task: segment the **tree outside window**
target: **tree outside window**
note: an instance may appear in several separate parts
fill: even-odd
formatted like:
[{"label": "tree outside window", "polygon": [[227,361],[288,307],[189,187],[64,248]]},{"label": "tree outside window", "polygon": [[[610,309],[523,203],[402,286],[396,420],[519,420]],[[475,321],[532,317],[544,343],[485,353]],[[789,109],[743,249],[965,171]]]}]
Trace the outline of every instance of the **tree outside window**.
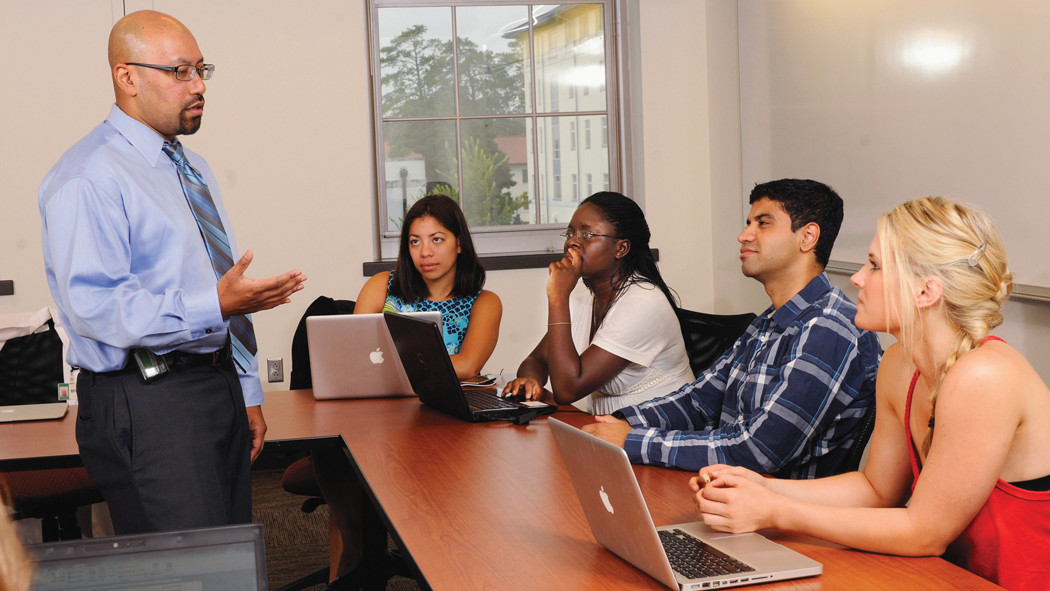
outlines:
[{"label": "tree outside window", "polygon": [[[447,194],[460,203],[474,232],[506,231],[516,226],[550,226],[552,232],[562,230],[556,220],[569,218],[579,196],[579,174],[587,174],[589,192],[592,175],[601,174],[607,183],[620,155],[612,150],[590,150],[592,119],[602,118],[602,148],[608,145],[607,117],[615,106],[607,98],[606,40],[613,0],[595,0],[557,4],[517,4],[496,0],[486,6],[469,3],[405,7],[389,0],[372,0],[373,57],[380,73],[376,78],[377,146],[380,230],[385,238],[395,238],[406,210],[428,192]],[[562,174],[571,174],[573,201],[562,202]],[[570,158],[563,160],[561,129],[567,129]],[[583,121],[585,151],[577,151],[578,122]],[[543,186],[546,178],[554,179],[551,186]]]}]

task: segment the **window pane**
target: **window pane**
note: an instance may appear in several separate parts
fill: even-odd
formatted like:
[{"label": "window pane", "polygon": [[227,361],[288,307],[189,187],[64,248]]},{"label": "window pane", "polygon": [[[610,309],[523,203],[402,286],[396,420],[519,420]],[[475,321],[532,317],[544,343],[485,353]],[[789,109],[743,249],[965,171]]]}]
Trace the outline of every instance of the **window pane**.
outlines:
[{"label": "window pane", "polygon": [[383,133],[385,145],[385,201],[386,215],[384,227],[387,232],[399,231],[406,210],[417,200],[428,193],[456,194],[458,173],[455,156],[456,134],[455,121],[417,121],[413,122],[388,122],[383,124]]},{"label": "window pane", "polygon": [[527,183],[531,146],[528,141],[527,131],[527,120],[523,118],[507,119],[478,119],[464,120],[462,124],[463,146],[462,150],[463,192],[460,202],[470,227],[498,226],[534,223],[534,216],[530,201],[532,193]]},{"label": "window pane", "polygon": [[597,148],[578,150],[559,150],[558,145],[570,145],[569,135],[582,126],[581,121],[595,120],[598,116],[539,117],[537,124],[542,138],[546,138],[547,146],[539,151],[540,157],[533,178],[541,181],[537,189],[537,202],[539,209],[539,223],[564,223],[569,220],[579,200],[590,195],[592,188],[589,183],[586,195],[580,194],[579,180],[583,174],[586,179],[601,178],[607,179],[609,172],[608,148]]},{"label": "window pane", "polygon": [[534,7],[534,41],[536,49],[537,112],[589,111],[606,109],[605,39],[603,25],[602,6],[597,4],[576,4],[572,5],[539,5]]},{"label": "window pane", "polygon": [[490,6],[486,7],[460,7],[456,11],[457,49],[460,115],[521,114],[525,112],[525,98],[529,82],[524,75],[524,49],[528,44],[521,43],[519,34],[504,32],[527,19],[528,10],[526,6]]},{"label": "window pane", "polygon": [[615,6],[608,0],[586,0],[580,4],[530,4],[523,0],[418,1],[374,0],[376,18],[372,23],[372,58],[378,71],[373,83],[377,108],[376,148],[382,257],[396,256],[396,235],[407,208],[425,193],[447,193],[461,203],[481,252],[549,249],[551,236],[564,227],[581,199],[608,186],[620,156],[618,143],[608,146],[608,127],[618,128],[618,120],[607,121],[617,100],[607,100],[607,71],[606,40],[620,40],[606,35],[603,28],[615,20]]},{"label": "window pane", "polygon": [[382,82],[382,113],[387,117],[454,116],[452,29],[452,10],[446,8],[385,8],[378,11],[380,43],[380,63]]}]

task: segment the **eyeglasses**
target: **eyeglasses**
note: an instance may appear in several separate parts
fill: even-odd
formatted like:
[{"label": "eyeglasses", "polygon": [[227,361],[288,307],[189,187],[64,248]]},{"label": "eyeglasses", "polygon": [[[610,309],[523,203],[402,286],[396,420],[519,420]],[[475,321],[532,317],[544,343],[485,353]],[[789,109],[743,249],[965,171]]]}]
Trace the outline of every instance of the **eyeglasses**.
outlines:
[{"label": "eyeglasses", "polygon": [[612,235],[583,231],[574,232],[570,231],[566,231],[558,235],[567,241],[577,237],[582,241],[588,241],[592,238],[597,237],[607,237],[616,239],[620,239],[620,237]]},{"label": "eyeglasses", "polygon": [[195,75],[199,75],[202,80],[209,80],[212,76],[216,67],[212,64],[205,64],[199,67],[191,65],[167,66],[139,63],[129,63],[125,64],[173,72],[177,80],[184,81],[192,81]]}]

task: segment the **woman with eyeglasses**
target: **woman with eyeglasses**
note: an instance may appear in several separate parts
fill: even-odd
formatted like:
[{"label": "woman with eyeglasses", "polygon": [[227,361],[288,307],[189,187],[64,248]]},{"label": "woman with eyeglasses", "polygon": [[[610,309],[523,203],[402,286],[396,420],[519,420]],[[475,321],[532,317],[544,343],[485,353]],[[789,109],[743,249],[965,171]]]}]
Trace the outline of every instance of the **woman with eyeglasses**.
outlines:
[{"label": "woman with eyeglasses", "polygon": [[543,388],[549,379],[554,402],[567,405],[590,394],[589,411],[593,414],[604,414],[666,394],[694,380],[676,315],[674,297],[660,274],[649,245],[650,231],[641,208],[632,200],[616,192],[599,192],[585,199],[576,210],[565,233],[564,258],[550,266],[546,291],[548,303],[547,333],[518,368],[516,377],[503,389],[506,394],[524,393],[526,399],[551,399]]},{"label": "woman with eyeglasses", "polygon": [[1008,589],[1050,590],[1050,390],[1020,352],[988,333],[1002,322],[1001,308],[1013,287],[1002,238],[988,216],[943,198],[924,198],[901,205],[880,217],[866,265],[851,278],[858,291],[856,326],[891,333],[898,341],[883,355],[876,384],[876,421],[864,470],[821,479],[793,481],[765,478],[741,467],[707,466],[690,483],[702,520],[719,531],[740,532],[769,528],[800,532],[864,551],[911,556],[941,556]]}]

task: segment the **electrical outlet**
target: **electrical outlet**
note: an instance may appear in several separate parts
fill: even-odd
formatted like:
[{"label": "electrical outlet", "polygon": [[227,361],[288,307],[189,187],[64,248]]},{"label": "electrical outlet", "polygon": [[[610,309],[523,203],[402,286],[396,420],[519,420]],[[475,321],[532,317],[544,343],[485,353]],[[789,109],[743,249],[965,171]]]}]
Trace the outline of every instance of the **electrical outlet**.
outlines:
[{"label": "electrical outlet", "polygon": [[283,358],[278,358],[276,359],[268,359],[266,364],[267,370],[268,382],[272,383],[277,382],[284,382],[283,363]]}]

